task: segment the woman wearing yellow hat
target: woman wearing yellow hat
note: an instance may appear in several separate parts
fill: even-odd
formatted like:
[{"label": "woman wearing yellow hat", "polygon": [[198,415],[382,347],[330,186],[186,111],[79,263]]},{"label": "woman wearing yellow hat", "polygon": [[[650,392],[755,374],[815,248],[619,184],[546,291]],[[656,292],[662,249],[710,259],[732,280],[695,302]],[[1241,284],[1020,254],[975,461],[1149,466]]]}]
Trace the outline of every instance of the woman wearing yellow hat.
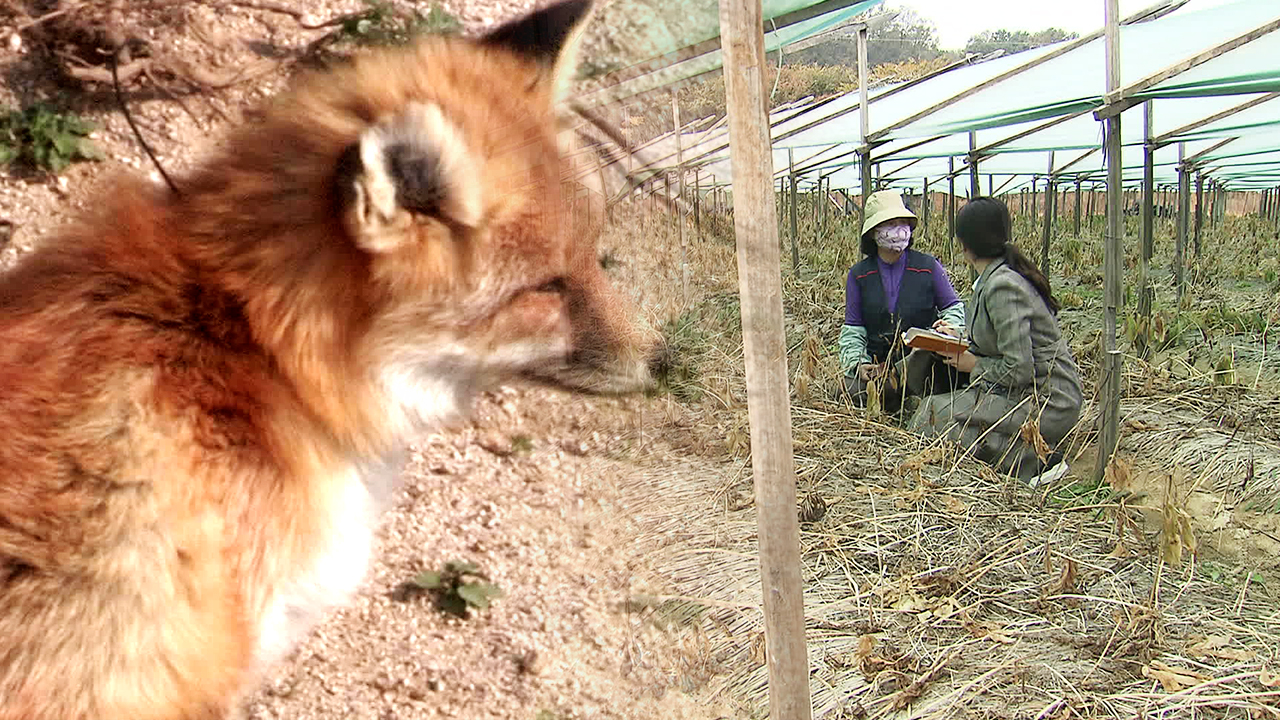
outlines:
[{"label": "woman wearing yellow hat", "polygon": [[964,308],[938,259],[910,248],[917,217],[906,208],[896,190],[871,193],[866,202],[860,245],[865,258],[849,270],[846,282],[845,318],[839,341],[841,365],[845,376],[845,386],[856,405],[865,405],[868,381],[881,377],[881,405],[886,411],[897,412],[905,394],[926,394],[949,391],[963,384],[964,377],[938,360],[938,356],[925,352],[914,353],[904,378],[891,377],[889,370],[901,355],[900,334],[912,328],[931,328],[945,324],[952,334],[961,335],[965,324]]}]

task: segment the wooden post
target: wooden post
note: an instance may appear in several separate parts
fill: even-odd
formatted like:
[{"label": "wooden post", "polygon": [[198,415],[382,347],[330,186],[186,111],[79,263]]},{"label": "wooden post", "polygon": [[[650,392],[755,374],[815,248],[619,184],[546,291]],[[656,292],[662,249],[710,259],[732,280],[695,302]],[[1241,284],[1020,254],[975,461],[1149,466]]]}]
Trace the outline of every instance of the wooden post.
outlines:
[{"label": "wooden post", "polygon": [[1194,232],[1193,238],[1194,256],[1199,258],[1201,250],[1201,238],[1204,219],[1203,207],[1204,199],[1204,177],[1202,173],[1197,173],[1196,178],[1195,199]]},{"label": "wooden post", "polygon": [[969,153],[968,157],[970,180],[970,188],[969,199],[971,200],[981,195],[980,181],[978,170],[978,159],[976,151],[976,132],[972,131],[968,133],[969,137]]},{"label": "wooden post", "polygon": [[688,258],[688,246],[683,219],[684,179],[683,153],[679,105],[677,91],[670,90],[676,151],[677,170],[676,175],[676,200],[673,204],[678,236],[681,252],[681,267],[683,296],[685,307],[690,304],[690,270]]},{"label": "wooden post", "polygon": [[948,159],[948,175],[949,185],[947,202],[948,224],[948,235],[949,241],[954,241],[955,237],[955,216],[956,212],[955,201],[955,177],[954,156]]},{"label": "wooden post", "polygon": [[1177,168],[1178,182],[1176,198],[1178,206],[1177,215],[1174,276],[1177,290],[1177,298],[1180,303],[1184,293],[1184,283],[1185,251],[1188,237],[1190,206],[1190,177],[1189,170],[1184,163],[1185,153],[1185,143],[1178,143],[1179,161]]},{"label": "wooden post", "polygon": [[864,22],[857,30],[857,52],[859,95],[860,148],[858,154],[861,184],[861,208],[860,221],[864,223],[866,219],[865,209],[869,195],[873,193],[871,147],[867,139],[869,132],[869,106],[867,49],[868,39],[868,29]]},{"label": "wooden post", "polygon": [[1081,233],[1082,194],[1082,181],[1078,176],[1075,180],[1075,191],[1074,214],[1073,223],[1074,221],[1074,236],[1079,237]]},{"label": "wooden post", "polygon": [[928,177],[923,178],[923,185],[921,203],[920,223],[923,236],[927,233],[929,221],[931,204],[930,199],[930,182]]},{"label": "wooden post", "polygon": [[830,187],[830,179],[819,176],[819,202],[821,206],[820,218],[820,222],[823,238],[826,234],[828,225],[828,211]]},{"label": "wooden post", "polygon": [[797,185],[798,179],[794,169],[794,157],[792,148],[788,148],[788,158],[790,185],[790,236],[793,264],[793,270],[798,272],[798,266],[799,262],[798,255],[798,189]]},{"label": "wooden post", "polygon": [[1045,205],[1043,219],[1041,265],[1041,272],[1048,278],[1050,271],[1050,252],[1053,216],[1056,197],[1056,187],[1053,175],[1054,163],[1054,151],[1049,151],[1048,174],[1046,178],[1045,197]]},{"label": "wooden post", "polygon": [[1154,300],[1154,290],[1151,283],[1150,265],[1154,254],[1154,157],[1155,151],[1153,105],[1148,100],[1144,105],[1144,132],[1143,177],[1141,189],[1141,205],[1140,240],[1141,246],[1139,272],[1138,323],[1139,332],[1135,342],[1138,355],[1145,358],[1147,354],[1150,324]]},{"label": "wooden post", "polygon": [[793,449],[778,237],[772,211],[772,164],[765,81],[766,73],[761,0],[720,0],[720,18],[734,188],[735,220],[752,463],[757,508],[766,655],[769,676],[771,720],[812,720],[805,628]]},{"label": "wooden post", "polygon": [[1030,219],[1030,227],[1034,228],[1035,219],[1039,211],[1037,177],[1033,175],[1030,190],[1030,210],[1029,215]]},{"label": "wooden post", "polygon": [[700,168],[695,168],[693,201],[694,205],[695,235],[697,238],[701,238],[701,199],[700,176]]},{"label": "wooden post", "polygon": [[[1101,483],[1118,443],[1122,361],[1122,355],[1117,346],[1118,313],[1123,297],[1123,210],[1120,197],[1123,189],[1121,115],[1117,113],[1105,119],[1105,148],[1107,172],[1107,227],[1104,256],[1104,309],[1102,343],[1101,432],[1094,481]],[[1119,0],[1105,0],[1106,88],[1110,94],[1121,87],[1120,66]]]},{"label": "wooden post", "polygon": [[676,213],[673,212],[674,204],[671,189],[671,185],[672,173],[668,171],[663,173],[664,187],[664,200],[665,208],[669,216],[674,219]]},{"label": "wooden post", "polygon": [[806,194],[810,197],[811,215],[811,224],[812,232],[816,235],[818,231],[820,220],[819,198],[821,186],[821,174],[816,170],[817,181],[814,187]]}]

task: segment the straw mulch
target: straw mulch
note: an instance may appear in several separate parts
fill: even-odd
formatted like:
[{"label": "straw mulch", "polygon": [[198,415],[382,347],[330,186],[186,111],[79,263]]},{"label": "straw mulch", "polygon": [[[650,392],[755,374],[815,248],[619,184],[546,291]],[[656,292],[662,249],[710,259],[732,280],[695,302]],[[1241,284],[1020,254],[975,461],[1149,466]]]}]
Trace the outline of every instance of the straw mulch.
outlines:
[{"label": "straw mulch", "polygon": [[[1212,581],[1196,568],[1190,533],[1154,533],[1143,526],[1139,511],[1120,499],[1066,503],[955,456],[955,452],[832,406],[825,409],[796,408],[794,418],[802,519],[802,545],[815,718],[999,718],[1280,717],[1280,626],[1274,590],[1251,575],[1234,584]],[[726,462],[682,459],[686,472],[672,473],[673,463],[659,463],[629,490],[658,562],[676,589],[665,600],[665,611],[682,616],[703,633],[711,660],[724,671],[721,689],[763,713],[768,697],[750,467],[744,459]],[[1165,561],[1181,555],[1178,567]]]},{"label": "straw mulch", "polygon": [[1231,504],[1268,509],[1280,508],[1280,401],[1273,397],[1260,397],[1244,388],[1227,386],[1193,388],[1176,394],[1122,401],[1126,435],[1121,450],[1135,457],[1144,457],[1151,464],[1171,474],[1181,474],[1190,478],[1196,487],[1219,494]]}]

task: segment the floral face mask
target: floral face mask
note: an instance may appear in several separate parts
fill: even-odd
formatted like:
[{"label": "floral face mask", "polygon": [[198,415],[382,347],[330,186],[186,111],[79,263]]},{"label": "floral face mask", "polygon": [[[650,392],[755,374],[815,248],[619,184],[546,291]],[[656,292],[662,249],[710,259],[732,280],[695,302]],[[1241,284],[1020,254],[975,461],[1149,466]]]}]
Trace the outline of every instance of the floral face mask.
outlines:
[{"label": "floral face mask", "polygon": [[876,227],[873,232],[875,240],[878,246],[891,251],[900,252],[906,249],[910,241],[913,229],[907,223],[898,223],[892,225]]}]

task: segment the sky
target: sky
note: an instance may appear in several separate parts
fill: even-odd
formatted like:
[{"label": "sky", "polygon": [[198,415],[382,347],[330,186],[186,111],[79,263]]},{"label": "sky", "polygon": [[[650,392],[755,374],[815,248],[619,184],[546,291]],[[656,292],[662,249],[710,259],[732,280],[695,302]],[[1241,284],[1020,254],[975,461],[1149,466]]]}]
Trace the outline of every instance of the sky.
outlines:
[{"label": "sky", "polygon": [[[934,22],[939,34],[941,49],[960,49],[971,36],[985,30],[1000,29],[1036,31],[1051,27],[1084,34],[1101,28],[1104,23],[1105,0],[886,0],[884,7],[891,9],[897,7],[908,7],[921,16]],[[1119,4],[1122,18],[1157,4],[1157,0],[1120,0]],[[1215,6],[1238,0],[1192,0],[1182,11]]]}]

